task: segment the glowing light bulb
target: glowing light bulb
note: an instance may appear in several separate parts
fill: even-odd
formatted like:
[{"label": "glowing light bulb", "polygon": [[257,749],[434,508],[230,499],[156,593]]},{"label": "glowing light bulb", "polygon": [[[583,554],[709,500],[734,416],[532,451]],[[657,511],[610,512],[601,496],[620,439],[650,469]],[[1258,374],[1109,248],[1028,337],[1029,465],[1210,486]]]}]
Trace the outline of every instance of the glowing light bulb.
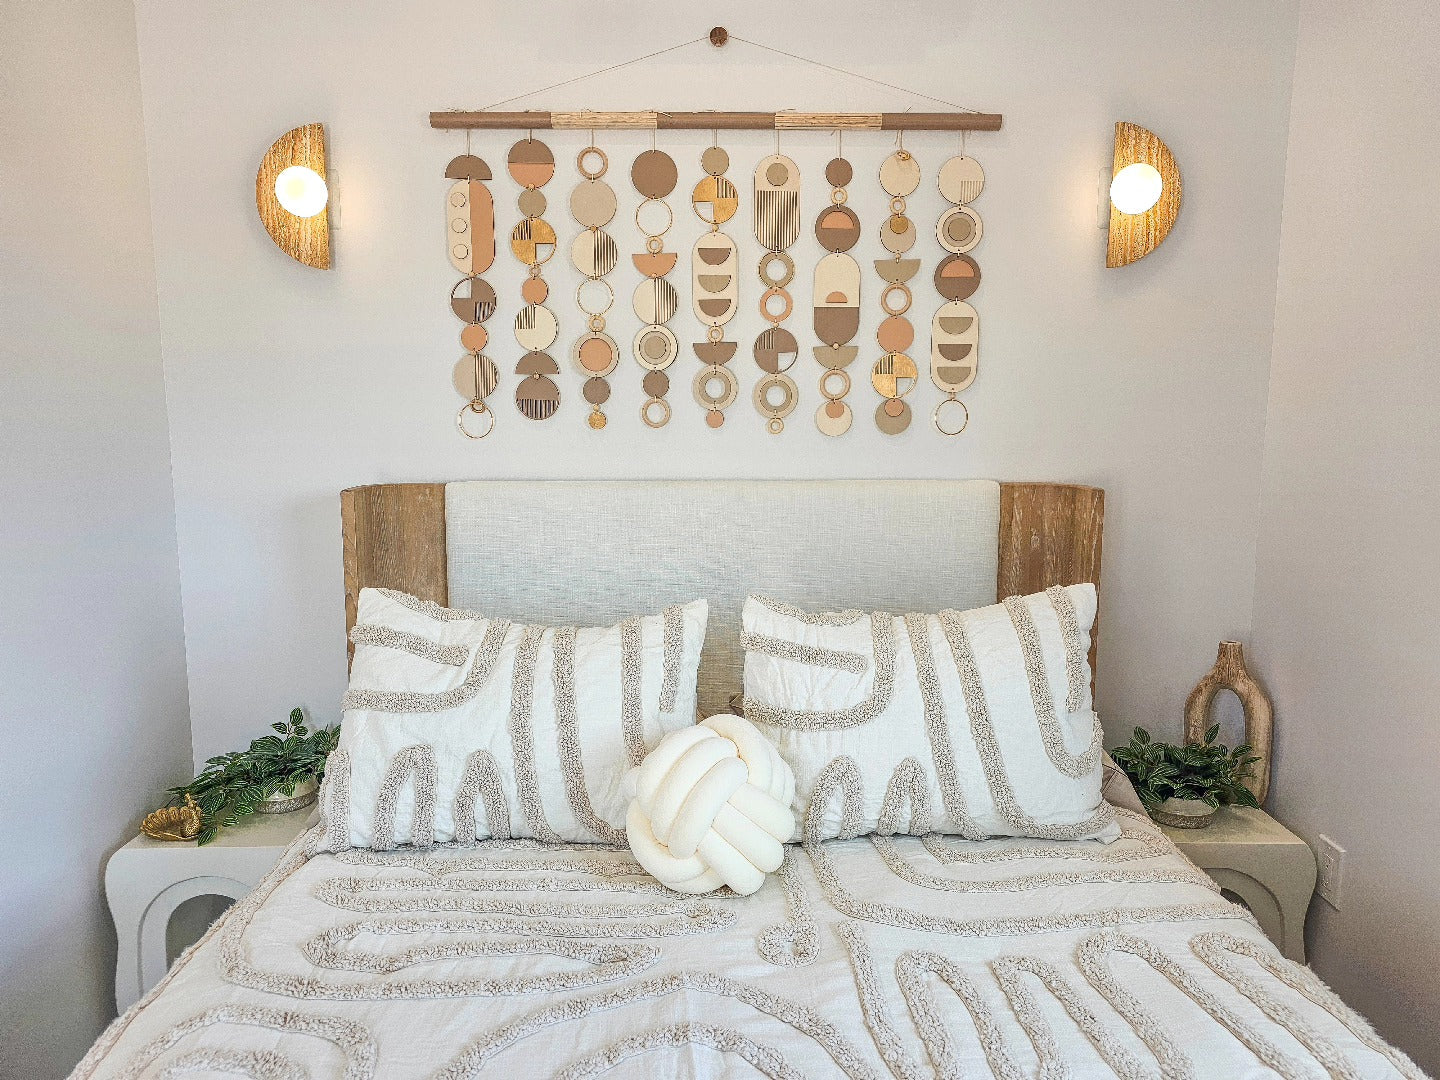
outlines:
[{"label": "glowing light bulb", "polygon": [[328,198],[328,190],[324,179],[312,169],[299,165],[287,167],[279,173],[275,182],[275,196],[285,210],[298,217],[309,218],[318,214],[325,208]]},{"label": "glowing light bulb", "polygon": [[1115,207],[1123,214],[1136,215],[1147,213],[1158,201],[1163,191],[1163,181],[1160,173],[1151,165],[1143,163],[1134,163],[1123,168],[1114,175],[1110,188],[1110,198]]}]

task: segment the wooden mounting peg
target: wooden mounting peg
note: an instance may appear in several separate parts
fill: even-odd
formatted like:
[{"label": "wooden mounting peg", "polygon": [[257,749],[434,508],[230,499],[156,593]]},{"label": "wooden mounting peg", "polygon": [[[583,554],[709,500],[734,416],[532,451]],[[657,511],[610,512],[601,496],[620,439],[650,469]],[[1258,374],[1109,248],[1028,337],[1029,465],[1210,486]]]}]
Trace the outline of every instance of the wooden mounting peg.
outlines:
[{"label": "wooden mounting peg", "polygon": [[729,37],[728,32],[724,27],[716,26],[709,31],[709,39],[712,45],[718,48],[724,46],[727,42]]}]

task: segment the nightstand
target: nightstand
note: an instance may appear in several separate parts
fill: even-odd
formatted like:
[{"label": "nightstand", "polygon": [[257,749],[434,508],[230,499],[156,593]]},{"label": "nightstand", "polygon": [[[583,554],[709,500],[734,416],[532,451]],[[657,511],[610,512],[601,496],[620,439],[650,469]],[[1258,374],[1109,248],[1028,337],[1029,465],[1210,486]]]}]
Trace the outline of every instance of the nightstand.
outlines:
[{"label": "nightstand", "polygon": [[1305,916],[1316,884],[1316,861],[1308,844],[1259,809],[1223,805],[1208,828],[1190,830],[1159,826],[1178,848],[1221,887],[1241,897],[1268,936],[1290,960],[1305,962],[1304,933]]},{"label": "nightstand", "polygon": [[141,834],[114,853],[105,866],[105,891],[117,932],[116,998],[118,1011],[122,1013],[160,980],[168,968],[165,936],[172,916],[180,904],[194,897],[211,895],[239,899],[249,892],[278,860],[284,850],[314,818],[312,809],[277,815],[254,815],[248,822],[222,830],[213,842],[201,848],[193,842],[155,840]]}]

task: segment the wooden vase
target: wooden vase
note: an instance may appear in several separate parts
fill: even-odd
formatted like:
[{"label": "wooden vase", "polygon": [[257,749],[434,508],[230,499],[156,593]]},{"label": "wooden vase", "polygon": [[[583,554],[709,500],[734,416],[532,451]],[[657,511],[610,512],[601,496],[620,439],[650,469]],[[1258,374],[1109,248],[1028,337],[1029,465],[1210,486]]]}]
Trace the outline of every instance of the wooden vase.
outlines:
[{"label": "wooden vase", "polygon": [[1271,702],[1261,686],[1247,670],[1240,641],[1221,641],[1215,666],[1192,690],[1185,704],[1185,741],[1197,743],[1202,742],[1210,722],[1211,705],[1216,694],[1225,688],[1233,691],[1241,702],[1245,721],[1245,740],[1260,759],[1246,785],[1262,805],[1269,788],[1273,734],[1273,714]]}]

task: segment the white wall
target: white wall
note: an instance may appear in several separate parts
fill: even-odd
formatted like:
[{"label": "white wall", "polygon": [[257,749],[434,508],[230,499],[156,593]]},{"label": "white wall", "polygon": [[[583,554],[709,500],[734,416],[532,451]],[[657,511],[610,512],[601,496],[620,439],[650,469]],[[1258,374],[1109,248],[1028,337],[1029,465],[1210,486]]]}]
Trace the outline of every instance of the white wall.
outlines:
[{"label": "white wall", "polygon": [[1278,704],[1274,811],[1310,841],[1327,834],[1347,850],[1340,911],[1316,899],[1308,924],[1312,961],[1322,976],[1431,1072],[1440,1072],[1440,1028],[1433,1017],[1440,990],[1440,873],[1436,764],[1440,759],[1440,587],[1434,572],[1440,523],[1440,379],[1436,363],[1440,328],[1434,267],[1440,232],[1433,196],[1440,155],[1435,106],[1440,99],[1440,10],[1428,0],[1382,0],[1364,5],[1306,0],[1301,12],[1285,200],[1267,440],[1254,633],[1256,665]]},{"label": "white wall", "polygon": [[184,780],[190,765],[178,572],[157,319],[134,19],[129,5],[95,0],[38,3],[0,2],[0,436],[0,818],[6,825],[0,866],[0,1031],[6,1032],[0,1076],[46,1078],[66,1073],[113,1014],[114,934],[100,890],[102,861],[131,831],[165,786]]},{"label": "white wall", "polygon": [[[682,5],[553,2],[540,11],[474,0],[326,5],[140,0],[137,5],[197,759],[241,743],[296,703],[334,720],[345,674],[337,492],[353,483],[478,477],[811,476],[983,476],[1092,482],[1108,489],[1101,703],[1115,735],[1137,722],[1177,735],[1179,702],[1211,661],[1216,640],[1248,633],[1294,17],[1288,5],[1108,3],[987,4],[934,0],[893,8],[850,3],[839,15],[752,0],[702,12]],[[491,276],[503,303],[491,325],[502,374],[500,430],[478,445],[456,435],[450,371],[461,350],[446,298],[455,277],[442,250],[443,169],[464,139],[427,128],[429,109],[477,106],[707,32],[713,20],[748,36],[1006,116],[1004,131],[968,143],[989,172],[981,262],[982,376],[966,397],[975,419],[962,439],[945,443],[927,427],[937,394],[927,381],[916,393],[920,416],[906,437],[886,441],[868,419],[879,400],[861,374],[851,396],[861,421],[838,443],[813,430],[818,366],[801,364],[802,405],[782,437],[767,436],[748,401],[754,381],[754,237],[743,247],[742,316],[730,325],[744,395],[720,434],[706,429],[688,388],[697,365],[688,350],[673,370],[675,421],[658,434],[640,426],[639,368],[628,356],[614,377],[610,427],[598,436],[585,427],[578,378],[566,367],[561,414],[544,425],[522,420],[511,405],[519,266],[503,251]],[[925,103],[733,44],[721,52],[703,44],[531,103],[538,107],[921,108]],[[335,270],[306,270],[275,251],[254,214],[252,175],[269,141],[291,125],[324,120],[341,181]],[[1104,270],[1096,174],[1108,159],[1111,124],[1124,117],[1163,132],[1184,168],[1188,197],[1176,231],[1157,253],[1132,269]],[[852,199],[866,226],[862,265],[879,253],[880,191],[874,174],[890,140],[875,134],[845,140],[857,170]],[[783,139],[805,175],[800,263],[806,275],[818,252],[808,228],[828,193],[820,174],[834,139],[812,132]],[[639,250],[627,166],[648,136],[605,134],[622,211],[612,230],[625,250]],[[927,177],[911,208],[924,233],[941,209],[933,172],[959,145],[954,136],[912,137]],[[685,252],[700,229],[685,200],[706,138],[664,136],[683,171],[672,248]],[[562,167],[548,190],[554,223],[573,236],[566,206],[581,136],[561,133],[550,139]],[[511,134],[479,136],[474,148],[492,163],[501,224],[513,221],[516,189],[502,169]],[[576,275],[562,255],[550,275],[565,351],[581,327],[569,297]],[[741,187],[774,139],[758,132],[725,136]],[[628,300],[639,277],[623,259],[611,333],[627,347],[636,327]],[[879,321],[875,276],[868,273],[862,345]],[[921,280],[915,312],[922,336],[938,299]],[[699,339],[687,306],[674,322],[683,343]],[[731,231],[749,238],[748,207]],[[791,324],[809,339],[804,306]]]}]

